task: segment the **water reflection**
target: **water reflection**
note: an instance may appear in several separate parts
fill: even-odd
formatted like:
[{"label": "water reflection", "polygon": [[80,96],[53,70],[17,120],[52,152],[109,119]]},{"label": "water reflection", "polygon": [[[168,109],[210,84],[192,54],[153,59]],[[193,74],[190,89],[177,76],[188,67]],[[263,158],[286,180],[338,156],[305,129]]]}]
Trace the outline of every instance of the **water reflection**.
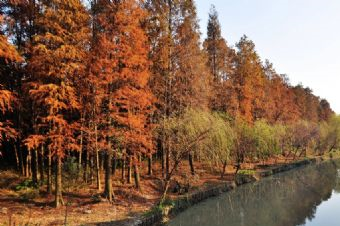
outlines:
[{"label": "water reflection", "polygon": [[324,225],[331,226],[340,225],[340,214],[337,213],[340,208],[340,161],[335,161],[324,163],[319,165],[309,166],[267,178],[258,183],[242,186],[234,191],[206,201],[187,210],[179,215],[169,223],[169,226],[277,226]]}]

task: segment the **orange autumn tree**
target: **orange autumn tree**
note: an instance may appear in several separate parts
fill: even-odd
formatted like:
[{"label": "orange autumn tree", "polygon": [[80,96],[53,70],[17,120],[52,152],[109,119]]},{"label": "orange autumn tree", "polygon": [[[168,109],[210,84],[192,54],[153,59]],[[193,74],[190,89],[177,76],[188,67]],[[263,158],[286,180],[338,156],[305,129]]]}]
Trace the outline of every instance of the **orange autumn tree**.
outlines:
[{"label": "orange autumn tree", "polygon": [[232,83],[234,90],[238,103],[239,114],[245,121],[252,122],[265,116],[264,108],[265,102],[265,89],[264,89],[266,81],[264,72],[262,66],[261,60],[259,56],[255,50],[255,45],[247,36],[243,36],[240,41],[236,44],[238,50],[237,55],[235,74],[232,78]]},{"label": "orange autumn tree", "polygon": [[[0,87],[0,146],[4,139],[8,140],[9,139],[16,139],[17,131],[13,128],[12,123],[8,118],[6,114],[10,112],[13,112],[14,108],[17,103],[17,98],[15,93],[11,90],[9,86],[13,69],[15,66],[15,64],[22,61],[21,57],[14,46],[9,43],[7,37],[2,33],[0,33],[0,82],[1,80]],[[0,15],[0,26],[2,26],[2,21],[3,19]]]},{"label": "orange autumn tree", "polygon": [[[145,6],[148,10],[147,30],[151,45],[150,54],[150,58],[152,62],[151,73],[150,86],[157,99],[157,108],[156,119],[160,122],[166,119],[183,113],[186,108],[193,106],[202,108],[207,106],[210,93],[211,76],[206,65],[206,57],[201,48],[199,27],[197,17],[196,8],[194,2],[190,0],[147,0]],[[162,163],[162,173],[164,177],[169,174],[170,164],[171,146],[166,136],[161,136],[157,140]]]},{"label": "orange autumn tree", "polygon": [[[107,133],[112,129],[107,123],[109,121],[107,116],[109,113],[107,104],[109,97],[109,86],[114,76],[113,69],[115,66],[115,62],[113,56],[115,52],[113,41],[114,39],[112,28],[112,23],[108,22],[113,20],[110,17],[113,9],[113,5],[111,1],[103,0],[95,0],[91,2],[91,26],[92,26],[90,51],[87,60],[86,77],[81,81],[82,85],[81,89],[82,103],[82,113],[87,122],[83,127],[87,135],[86,139],[87,145],[87,155],[85,175],[85,180],[87,183],[87,174],[88,162],[91,157],[95,160],[97,190],[101,192],[101,181],[100,162],[99,160],[101,151],[105,151],[106,158],[111,149],[108,145],[108,141],[110,138]],[[105,189],[109,187],[109,194],[108,199],[112,201],[111,175],[109,180],[109,183],[105,180]]]},{"label": "orange autumn tree", "polygon": [[112,112],[111,116],[116,127],[119,135],[123,137],[123,144],[127,150],[127,155],[134,170],[135,182],[136,187],[140,189],[139,176],[139,157],[143,154],[149,154],[153,151],[153,147],[150,118],[153,110],[152,104],[154,98],[148,86],[148,83],[150,74],[148,69],[150,65],[148,58],[148,53],[149,49],[147,37],[141,23],[146,17],[146,13],[141,7],[141,1],[135,0],[123,0],[118,2],[114,19],[115,51],[117,52],[112,56],[116,61],[115,73],[112,83],[112,101],[111,108]]},{"label": "orange autumn tree", "polygon": [[[151,70],[150,87],[153,93],[157,97],[156,104],[157,107],[155,115],[158,121],[168,118],[177,113],[177,106],[175,102],[175,97],[176,87],[175,81],[180,81],[176,79],[174,74],[176,70],[175,61],[178,57],[176,51],[176,34],[175,30],[179,23],[179,15],[180,0],[147,0],[145,6],[148,11],[147,26],[147,30],[150,43],[150,60],[152,61]],[[165,176],[169,173],[169,167],[170,149],[166,137],[157,141],[160,148],[162,171],[162,175]]]},{"label": "orange autumn tree", "polygon": [[[18,135],[16,140],[12,147],[14,150],[17,165],[22,174],[27,177],[32,176],[33,183],[37,184],[38,180],[38,154],[37,150],[28,150],[24,147],[22,147],[23,139],[31,133],[32,125],[33,121],[31,115],[32,109],[30,103],[24,90],[25,83],[29,80],[30,75],[27,70],[28,68],[26,62],[10,69],[10,77],[6,79],[5,83],[10,84],[11,90],[17,94],[17,107],[14,112],[11,113],[11,120],[17,131]],[[33,35],[37,32],[34,20],[35,16],[39,11],[38,1],[16,0],[5,0],[0,2],[0,13],[4,13],[6,25],[2,27],[15,47],[25,60],[27,63],[30,56],[30,45]],[[42,166],[44,152],[42,151],[39,165]],[[43,181],[43,170],[41,166],[40,176],[41,181]]]},{"label": "orange autumn tree", "polygon": [[217,111],[221,111],[226,112],[227,110],[229,114],[233,114],[233,105],[232,101],[233,95],[230,82],[230,79],[234,73],[235,51],[228,46],[226,40],[222,37],[221,30],[221,26],[218,18],[218,14],[214,5],[212,5],[209,14],[207,29],[207,37],[202,45],[207,56],[207,64],[213,77],[213,90],[212,99],[210,104],[212,110]]},{"label": "orange autumn tree", "polygon": [[[62,160],[65,156],[65,152],[78,149],[74,134],[77,127],[76,115],[79,105],[74,83],[81,74],[83,70],[84,59],[89,30],[88,27],[88,15],[81,1],[75,0],[63,1],[59,0],[41,1],[41,12],[36,19],[36,23],[39,28],[39,32],[34,38],[29,66],[32,74],[32,79],[30,85],[29,95],[32,100],[35,111],[35,134],[32,134],[26,141],[28,148],[32,144],[36,145],[37,140],[43,140],[51,153],[55,157],[56,163],[55,206],[57,207],[64,203],[62,197],[62,182],[61,175]],[[45,139],[40,139],[42,134]]]},{"label": "orange autumn tree", "polygon": [[270,62],[267,59],[264,66],[264,71],[267,79],[266,88],[265,92],[266,92],[265,118],[272,123],[291,123],[298,119],[298,110],[296,105],[294,102],[294,95],[289,83],[289,78],[285,75],[279,75],[275,70]]},{"label": "orange autumn tree", "polygon": [[[209,101],[211,98],[211,85],[213,81],[213,78],[206,64],[207,59],[205,53],[201,49],[199,26],[196,9],[194,2],[190,0],[182,0],[179,10],[179,15],[181,19],[181,23],[176,28],[176,47],[175,53],[176,57],[174,63],[174,81],[173,102],[176,110],[175,114],[183,114],[186,110],[191,108],[202,109],[208,109]],[[194,161],[193,152],[188,152],[188,158],[191,174],[195,175]]]},{"label": "orange autumn tree", "polygon": [[119,4],[106,0],[91,1],[92,28],[91,47],[88,62],[87,76],[85,80],[85,97],[83,105],[85,113],[89,122],[86,127],[88,147],[88,151],[87,155],[90,155],[89,150],[93,152],[96,160],[97,182],[97,187],[100,192],[101,188],[101,183],[99,161],[99,152],[104,152],[105,156],[105,177],[104,196],[111,202],[113,198],[112,180],[111,171],[111,162],[113,155],[117,156],[117,138],[119,135],[116,130],[112,116],[113,111],[112,106],[114,100],[113,95],[113,84],[118,76],[117,66],[118,68],[116,29],[116,12]]},{"label": "orange autumn tree", "polygon": [[196,8],[194,2],[190,0],[182,0],[179,10],[179,14],[181,22],[176,28],[176,40],[175,53],[176,57],[174,63],[174,80],[173,103],[176,107],[175,108],[177,114],[182,114],[186,108],[198,108],[207,109],[210,97],[212,77],[206,64],[206,56],[201,49],[200,34]]}]

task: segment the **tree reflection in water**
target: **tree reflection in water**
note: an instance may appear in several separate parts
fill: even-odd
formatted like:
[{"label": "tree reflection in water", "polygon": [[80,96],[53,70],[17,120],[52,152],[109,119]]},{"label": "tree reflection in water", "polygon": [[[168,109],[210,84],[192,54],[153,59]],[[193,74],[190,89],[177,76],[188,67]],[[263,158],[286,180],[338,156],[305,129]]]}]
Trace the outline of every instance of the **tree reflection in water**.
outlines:
[{"label": "tree reflection in water", "polygon": [[[279,174],[264,179],[259,182],[242,186],[233,191],[208,200],[185,211],[179,215],[168,224],[170,226],[291,226],[304,225],[315,218],[317,207],[323,202],[331,198],[334,190],[334,194],[340,194],[340,161],[324,162],[318,165],[309,166],[284,173]],[[323,225],[328,225],[325,221]]]}]

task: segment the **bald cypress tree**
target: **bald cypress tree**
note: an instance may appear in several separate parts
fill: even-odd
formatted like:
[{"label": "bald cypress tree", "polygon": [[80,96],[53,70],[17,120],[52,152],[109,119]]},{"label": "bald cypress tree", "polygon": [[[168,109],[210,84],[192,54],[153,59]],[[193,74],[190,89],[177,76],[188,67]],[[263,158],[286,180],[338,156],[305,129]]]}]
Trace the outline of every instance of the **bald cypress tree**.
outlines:
[{"label": "bald cypress tree", "polygon": [[174,101],[178,112],[181,113],[187,108],[207,108],[210,95],[210,87],[212,79],[211,79],[209,71],[206,65],[206,55],[201,49],[200,34],[197,16],[196,7],[193,0],[182,1],[180,9],[180,16],[182,23],[177,26],[176,33],[176,39],[178,39],[175,51],[177,56],[175,63],[179,67],[174,71],[175,75],[175,80]]},{"label": "bald cypress tree", "polygon": [[32,56],[29,62],[32,77],[29,94],[35,109],[35,116],[36,125],[35,134],[33,134],[25,141],[28,147],[34,145],[37,141],[46,143],[53,156],[55,157],[56,171],[55,206],[58,207],[63,204],[62,193],[62,167],[62,160],[65,156],[66,151],[77,150],[78,148],[74,133],[77,128],[76,116],[80,106],[75,83],[82,74],[88,39],[89,27],[89,18],[87,12],[81,2],[77,0],[67,1],[52,0],[52,1],[41,1],[41,12],[36,19],[36,23],[40,30],[38,34],[34,36],[34,40],[32,44]]},{"label": "bald cypress tree", "polygon": [[121,144],[127,151],[127,156],[130,162],[130,173],[133,167],[136,188],[140,189],[140,177],[139,173],[140,161],[140,156],[152,154],[153,148],[153,143],[151,133],[152,125],[151,127],[150,118],[153,111],[153,105],[154,97],[148,85],[150,74],[149,70],[150,62],[148,58],[148,53],[149,49],[148,40],[142,25],[147,13],[136,0],[124,0],[119,2],[115,3],[116,10],[113,15],[112,26],[112,31],[113,37],[111,41],[114,45],[112,57],[114,63],[110,66],[113,68],[113,75],[110,86],[110,101],[109,109],[111,110],[110,117],[112,117],[112,123],[115,127],[115,136],[123,138]]},{"label": "bald cypress tree", "polygon": [[230,79],[234,73],[235,51],[228,46],[226,40],[222,36],[220,23],[218,18],[218,14],[214,5],[212,5],[210,10],[208,23],[207,28],[207,37],[203,44],[204,49],[207,56],[207,64],[209,68],[213,78],[212,87],[213,85],[213,92],[211,95],[211,101],[210,106],[212,110],[222,111],[226,112],[227,111],[231,114],[233,114],[234,104],[232,99],[233,95],[230,82]]},{"label": "bald cypress tree", "polygon": [[249,122],[252,122],[265,116],[264,106],[265,96],[265,84],[266,80],[261,61],[255,49],[255,45],[247,36],[243,36],[237,44],[237,56],[235,76],[232,79],[233,86],[235,90],[235,94],[238,102],[238,114],[244,119]]},{"label": "bald cypress tree", "polygon": [[207,37],[204,42],[203,45],[208,57],[208,65],[213,76],[215,81],[219,82],[223,79],[228,75],[228,63],[227,65],[228,57],[228,47],[225,40],[222,36],[221,31],[221,26],[218,18],[218,14],[214,5],[212,5],[210,10],[207,28]]},{"label": "bald cypress tree", "polygon": [[[204,109],[208,108],[211,91],[212,78],[206,63],[206,55],[200,48],[200,35],[196,9],[194,1],[190,0],[187,0],[182,2],[180,10],[180,15],[182,19],[183,23],[179,25],[177,29],[178,45],[175,49],[178,57],[176,64],[179,68],[175,72],[176,83],[175,84],[176,89],[175,92],[175,97],[174,101],[177,107],[178,112],[182,113],[189,108]],[[192,153],[188,153],[188,158],[191,171],[191,174],[195,175],[195,172]]]},{"label": "bald cypress tree", "polygon": [[266,77],[265,92],[265,101],[264,105],[265,109],[265,117],[269,122],[274,123],[290,123],[298,119],[298,110],[296,105],[294,102],[294,94],[290,86],[288,78],[284,75],[279,75],[275,70],[272,64],[268,60],[267,59],[263,68]]},{"label": "bald cypress tree", "polygon": [[[146,2],[146,7],[149,12],[149,16],[147,29],[151,43],[151,50],[150,55],[153,62],[152,67],[152,74],[150,84],[155,95],[157,97],[158,119],[165,119],[183,113],[186,108],[194,106],[203,108],[207,107],[210,93],[210,82],[209,71],[206,66],[206,57],[201,49],[200,36],[196,8],[193,0],[181,0],[169,1],[151,0]],[[160,141],[162,149],[163,163],[162,165],[165,170],[165,174],[168,174],[169,168],[169,158],[171,150],[171,146],[163,135],[163,139]]]}]

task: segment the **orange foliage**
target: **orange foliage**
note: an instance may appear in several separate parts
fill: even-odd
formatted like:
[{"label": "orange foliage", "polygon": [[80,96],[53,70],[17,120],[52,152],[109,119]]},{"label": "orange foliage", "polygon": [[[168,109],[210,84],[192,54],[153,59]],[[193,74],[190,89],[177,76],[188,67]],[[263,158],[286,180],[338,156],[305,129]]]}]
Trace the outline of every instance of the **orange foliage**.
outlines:
[{"label": "orange foliage", "polygon": [[114,78],[112,94],[113,100],[111,107],[113,111],[111,115],[120,128],[120,132],[124,137],[124,145],[133,151],[138,152],[144,150],[146,151],[153,150],[153,144],[151,134],[151,126],[150,119],[153,109],[152,105],[154,98],[147,85],[148,83],[150,74],[148,69],[150,65],[148,58],[149,47],[147,43],[148,39],[144,31],[141,26],[141,21],[146,17],[146,13],[140,6],[137,0],[125,0],[118,4],[115,16],[115,36],[117,41],[116,46],[117,72]]},{"label": "orange foliage", "polygon": [[[17,106],[17,99],[16,94],[12,91],[10,91],[8,86],[7,88],[5,84],[0,84],[0,111],[2,116],[0,120],[0,144],[5,139],[15,139],[19,133],[13,128],[11,121],[6,119],[5,113],[9,112],[13,112],[15,104]],[[7,37],[0,33],[0,76],[1,80],[8,80],[9,76],[5,70],[5,66],[10,66],[14,64],[22,61],[21,57],[14,46],[9,43]],[[0,14],[0,26],[2,26],[3,20],[2,16]]]},{"label": "orange foliage", "polygon": [[45,12],[37,17],[36,22],[41,30],[34,38],[32,50],[32,55],[29,63],[32,74],[29,93],[35,107],[36,123],[38,125],[33,125],[35,129],[35,134],[25,143],[29,146],[36,145],[37,137],[44,136],[44,140],[48,145],[53,154],[63,157],[65,150],[70,150],[77,149],[77,145],[74,138],[75,124],[70,114],[77,111],[80,107],[77,93],[75,89],[78,76],[82,73],[84,58],[86,55],[86,42],[88,34],[88,16],[84,7],[80,1],[56,1],[44,2]]}]

